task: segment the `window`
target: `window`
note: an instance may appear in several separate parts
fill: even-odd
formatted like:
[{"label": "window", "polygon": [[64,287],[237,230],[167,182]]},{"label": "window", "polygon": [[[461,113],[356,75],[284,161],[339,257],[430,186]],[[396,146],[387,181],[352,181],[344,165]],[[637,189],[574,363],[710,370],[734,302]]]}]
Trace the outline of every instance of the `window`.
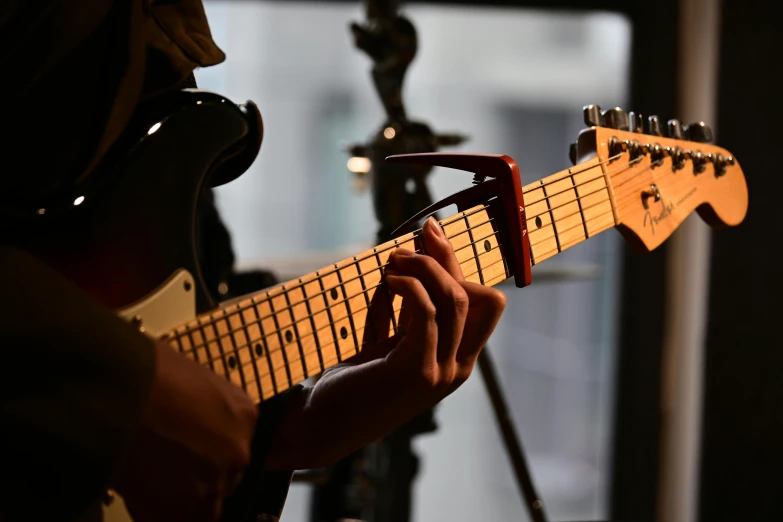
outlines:
[{"label": "window", "polygon": [[[346,165],[346,145],[367,140],[383,123],[384,115],[369,78],[370,59],[353,47],[347,24],[364,19],[360,3],[211,1],[206,4],[214,37],[229,56],[225,64],[196,72],[200,87],[222,93],[237,103],[252,98],[263,112],[266,133],[259,158],[245,176],[218,190],[218,203],[231,231],[240,266],[273,268],[281,278],[295,277],[361,251],[372,244],[377,226],[369,193],[356,191]],[[407,74],[404,95],[409,118],[430,124],[436,131],[466,133],[471,139],[456,150],[509,154],[519,162],[524,185],[568,166],[568,147],[582,127],[581,106],[591,103],[622,107],[627,97],[630,24],[619,16],[602,13],[573,13],[491,8],[414,5],[404,8],[419,34],[419,52]],[[508,309],[489,345],[532,468],[533,477],[553,520],[596,519],[606,516],[612,375],[619,238],[610,230],[535,268],[533,285],[521,292],[509,284],[501,287],[509,297]],[[413,520],[523,520],[524,512],[478,370],[472,379],[437,408],[438,431],[415,440],[422,464],[415,491]],[[442,198],[471,184],[469,174],[437,169],[428,178],[434,199]],[[307,486],[295,486],[286,508],[286,521],[307,520]]]}]

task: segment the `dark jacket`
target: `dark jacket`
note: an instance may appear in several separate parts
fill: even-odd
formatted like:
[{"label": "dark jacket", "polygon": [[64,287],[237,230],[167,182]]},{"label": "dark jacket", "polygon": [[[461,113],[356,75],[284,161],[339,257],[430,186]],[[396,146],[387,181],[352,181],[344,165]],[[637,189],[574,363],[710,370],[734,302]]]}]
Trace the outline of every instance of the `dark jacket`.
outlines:
[{"label": "dark jacket", "polygon": [[[99,513],[95,508],[135,430],[155,371],[152,342],[36,259],[0,239],[0,349],[2,353],[0,395],[0,519],[67,519]],[[213,42],[200,0],[3,0],[0,4],[0,62],[2,66],[0,124],[4,129],[0,143],[0,200],[26,206],[43,200],[88,176],[126,126],[140,101],[182,85],[196,67],[219,64],[225,56]]]}]

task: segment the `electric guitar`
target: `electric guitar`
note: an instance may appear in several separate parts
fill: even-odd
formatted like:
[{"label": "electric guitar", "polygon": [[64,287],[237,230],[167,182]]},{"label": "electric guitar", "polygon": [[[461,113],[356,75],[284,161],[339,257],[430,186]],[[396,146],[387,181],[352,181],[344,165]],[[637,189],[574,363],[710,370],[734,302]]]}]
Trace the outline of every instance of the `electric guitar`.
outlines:
[{"label": "electric guitar", "polygon": [[[300,278],[218,306],[205,289],[198,264],[195,207],[201,189],[230,181],[246,170],[258,154],[263,134],[260,114],[254,104],[236,105],[216,94],[196,90],[176,93],[157,102],[138,119],[89,183],[43,208],[14,209],[15,219],[26,219],[39,233],[25,247],[152,337],[166,336],[173,348],[242,388],[254,401],[262,402],[360,352],[372,340],[394,335],[402,303],[400,296],[391,296],[384,283],[384,268],[391,252],[398,247],[423,251],[417,230]],[[428,154],[392,157],[388,161],[420,162],[474,172],[474,185],[410,218],[412,223],[447,205],[456,204],[459,212],[441,221],[467,279],[490,287],[512,277],[519,288],[531,283],[531,267],[608,229],[615,228],[640,252],[657,248],[694,209],[712,226],[738,225],[744,218],[748,203],[746,181],[738,161],[726,150],[711,144],[710,129],[701,123],[684,127],[672,119],[664,136],[655,116],[643,124],[640,115],[590,106],[585,109],[586,127],[570,150],[574,166],[523,187],[516,163],[508,155]],[[106,521],[130,520],[119,499],[108,507]],[[246,499],[239,522],[256,520],[254,499]]]}]

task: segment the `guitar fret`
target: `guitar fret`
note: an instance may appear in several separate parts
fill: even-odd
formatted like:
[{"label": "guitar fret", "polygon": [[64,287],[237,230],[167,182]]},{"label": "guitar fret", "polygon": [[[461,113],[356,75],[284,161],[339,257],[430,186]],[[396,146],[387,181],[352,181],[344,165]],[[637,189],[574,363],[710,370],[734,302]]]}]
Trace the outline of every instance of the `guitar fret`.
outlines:
[{"label": "guitar fret", "polygon": [[270,293],[266,291],[267,301],[270,307],[272,319],[274,323],[276,332],[280,345],[280,349],[284,362],[284,367],[288,382],[288,388],[290,388],[294,383],[292,379],[291,370],[286,349],[285,348],[285,343],[276,313],[274,307]]},{"label": "guitar fret", "polygon": [[[223,360],[228,378],[233,383],[245,390],[244,376],[236,369],[238,364],[237,346],[233,334],[233,328],[229,321],[229,315],[224,308],[218,312],[221,315],[214,321],[218,334],[218,342],[222,348],[223,356]],[[228,347],[223,343],[231,343]],[[239,379],[237,383],[235,377]]]},{"label": "guitar fret", "polygon": [[216,325],[216,321],[213,319],[211,322],[212,329],[215,335],[215,342],[217,345],[223,368],[224,377],[228,380],[230,380],[230,376],[228,370],[223,344],[218,330]]},{"label": "guitar fret", "polygon": [[187,335],[188,341],[190,344],[191,350],[193,354],[193,358],[195,362],[199,363],[198,350],[197,346],[194,342],[191,333],[191,329],[185,326],[183,333]]},{"label": "guitar fret", "polygon": [[331,311],[322,277],[317,270],[315,274],[321,290],[321,295],[324,301],[325,310],[329,319],[330,328],[332,332],[336,355],[338,362],[342,362],[342,356],[340,347],[334,322]]},{"label": "guitar fret", "polygon": [[484,285],[484,280],[483,273],[482,269],[480,265],[478,252],[476,246],[471,226],[467,216],[465,212],[463,212],[463,218],[465,222],[467,228],[468,236],[470,241],[471,247],[473,251],[476,262],[477,270],[479,278],[480,284]]},{"label": "guitar fret", "polygon": [[255,313],[263,341],[263,352],[266,358],[273,389],[275,394],[277,394],[283,391],[278,388],[275,371],[271,357],[270,348],[267,342],[267,335],[261,319],[261,314],[258,310],[258,304],[253,297],[253,309]]},{"label": "guitar fret", "polygon": [[354,340],[355,350],[357,355],[360,351],[360,345],[357,338],[356,334],[356,330],[353,319],[353,315],[348,301],[348,297],[342,277],[339,266],[335,263],[335,271],[342,291],[343,297],[343,303],[346,308],[346,310],[351,328],[352,336]]},{"label": "guitar fret", "polygon": [[493,214],[487,210],[469,213],[466,219],[468,224],[468,230],[474,254],[476,255],[476,262],[481,284],[487,285],[499,279],[506,280],[509,276],[508,266],[502,252],[498,232],[493,226],[496,222]]},{"label": "guitar fret", "polygon": [[374,340],[376,337],[375,326],[374,322],[370,320],[370,316],[369,314],[371,306],[371,302],[360,263],[356,256],[353,257],[353,262],[356,267],[358,275],[358,279],[360,283],[367,309],[367,312],[365,316],[365,323],[364,338],[368,337],[368,333],[370,333],[369,338]]},{"label": "guitar fret", "polygon": [[302,365],[304,378],[306,379],[309,377],[304,350],[301,341],[301,337],[290,298],[287,290],[284,285],[282,293],[283,293],[293,328],[297,343]]},{"label": "guitar fret", "polygon": [[[241,356],[241,347],[247,346],[247,337],[243,330],[239,306],[235,304],[234,311],[229,312],[225,312],[226,317],[225,320],[228,326],[233,348],[236,370],[239,375],[241,386],[248,393],[248,380],[244,370],[244,365]],[[238,340],[236,336],[241,336]],[[231,356],[228,360],[231,361]]]},{"label": "guitar fret", "polygon": [[315,318],[310,306],[310,299],[307,295],[306,290],[306,286],[300,277],[299,281],[307,313],[310,323],[313,337],[319,361],[321,372],[325,371],[324,361],[317,327],[315,322]]},{"label": "guitar fret", "polygon": [[398,326],[394,312],[393,301],[388,285],[385,281],[385,271],[379,254],[377,248],[373,248],[374,255],[376,259],[378,269],[381,274],[381,283],[384,290],[385,297],[387,304],[390,318],[394,335],[398,335]]},{"label": "guitar fret", "polygon": [[208,357],[211,363],[214,372],[228,380],[229,376],[222,358],[222,347],[218,338],[218,333],[211,315],[206,315],[200,323],[201,329],[203,333],[206,347],[207,347]]},{"label": "guitar fret", "polygon": [[559,236],[557,229],[557,224],[556,224],[552,208],[547,194],[546,187],[543,179],[540,182],[542,193],[543,191],[545,201],[549,212],[554,234],[558,252],[562,252]]},{"label": "guitar fret", "polygon": [[[264,395],[261,384],[261,380],[256,361],[253,355],[253,344],[246,320],[245,321],[244,313],[247,309],[248,306],[240,304],[239,318],[245,333],[246,339],[247,340],[246,345],[248,347],[250,362],[253,370],[257,392],[260,400],[264,399]],[[251,308],[255,307],[251,300]],[[240,368],[242,364],[240,360]]]},{"label": "guitar fret", "polygon": [[176,345],[175,349],[180,352],[178,353],[182,353],[184,352],[184,348],[183,346],[180,338],[180,334],[175,330],[174,332],[172,341],[176,341]]},{"label": "guitar fret", "polygon": [[[207,337],[204,331],[203,326],[200,321],[197,321],[197,327],[195,330],[191,329],[191,336],[194,340],[195,351],[198,351],[198,347],[202,346],[204,350],[206,363],[207,363],[212,371],[215,371],[214,361],[210,353],[208,345]],[[198,334],[199,339],[193,337],[193,334]]]},{"label": "guitar fret", "polygon": [[587,224],[578,190],[576,183],[574,179],[574,175],[571,169],[568,169],[569,174],[575,195],[576,200],[582,220],[582,224],[584,229],[585,239],[587,239],[590,237],[588,231]]}]

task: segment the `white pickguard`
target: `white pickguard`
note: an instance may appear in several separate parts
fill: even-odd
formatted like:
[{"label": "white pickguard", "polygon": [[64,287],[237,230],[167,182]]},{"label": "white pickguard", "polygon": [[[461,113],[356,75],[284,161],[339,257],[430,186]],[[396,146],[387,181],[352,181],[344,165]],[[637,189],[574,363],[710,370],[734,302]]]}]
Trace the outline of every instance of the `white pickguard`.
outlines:
[{"label": "white pickguard", "polygon": [[[196,317],[196,294],[194,277],[186,270],[181,269],[176,272],[153,292],[139,301],[118,311],[119,316],[138,325],[140,330],[151,337],[157,338],[174,328]],[[132,518],[128,512],[122,499],[116,492],[110,491],[111,500],[104,503],[104,522],[132,522]]]}]

